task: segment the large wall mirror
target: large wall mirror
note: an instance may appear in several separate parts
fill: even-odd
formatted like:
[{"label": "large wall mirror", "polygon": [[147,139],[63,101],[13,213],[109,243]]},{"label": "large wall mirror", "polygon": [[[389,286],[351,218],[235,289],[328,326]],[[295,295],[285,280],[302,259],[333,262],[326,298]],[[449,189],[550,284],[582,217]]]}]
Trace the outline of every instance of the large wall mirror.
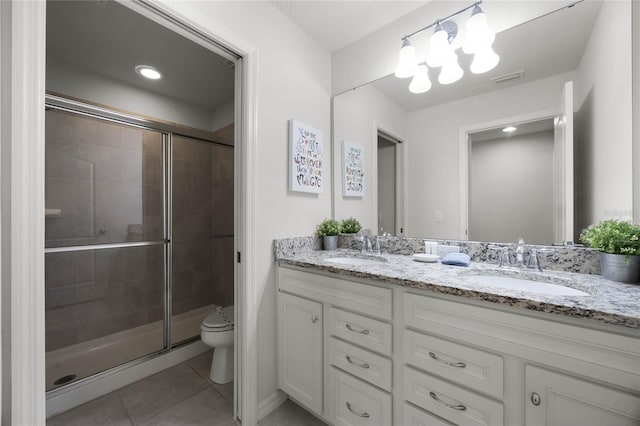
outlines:
[{"label": "large wall mirror", "polygon": [[[531,243],[554,244],[578,240],[579,232],[590,224],[606,218],[631,219],[633,206],[632,171],[632,91],[631,2],[584,1],[516,25],[497,34],[493,49],[502,57],[499,65],[486,74],[475,75],[469,72],[470,55],[458,54],[465,74],[461,80],[449,85],[437,84],[437,69],[429,70],[433,88],[424,94],[413,94],[407,89],[411,79],[399,79],[391,75],[337,95],[333,101],[334,124],[333,133],[334,148],[346,139],[365,146],[366,194],[357,199],[342,197],[339,156],[334,156],[334,214],[337,219],[356,215],[374,233],[380,234],[381,212],[395,202],[395,226],[386,226],[383,232],[416,237],[511,242],[522,236]],[[395,142],[395,197],[384,197],[379,192],[379,177],[389,173],[379,161],[378,137],[381,133],[393,136]],[[569,119],[573,120],[573,145],[561,159],[554,134]],[[497,137],[505,126],[515,123],[519,129],[505,137]],[[568,100],[574,104],[567,116],[563,118],[562,109]],[[567,192],[573,193],[573,201],[563,204]],[[574,92],[563,95],[568,83]],[[519,2],[512,7],[526,7],[526,2]],[[512,2],[500,2],[500,7],[505,8]]]}]

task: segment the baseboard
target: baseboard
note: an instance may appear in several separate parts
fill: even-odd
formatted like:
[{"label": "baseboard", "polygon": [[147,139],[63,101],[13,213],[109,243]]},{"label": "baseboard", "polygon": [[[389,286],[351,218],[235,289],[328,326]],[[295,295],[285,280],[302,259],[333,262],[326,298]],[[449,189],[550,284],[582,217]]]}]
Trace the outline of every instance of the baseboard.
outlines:
[{"label": "baseboard", "polygon": [[257,417],[258,421],[262,420],[286,401],[288,397],[285,393],[279,390],[277,390],[268,397],[261,401],[258,405],[257,413]]},{"label": "baseboard", "polygon": [[50,417],[105,395],[141,379],[181,363],[211,349],[199,340],[164,354],[155,356],[135,364],[96,375],[76,384],[71,385],[67,388],[49,392],[46,398],[46,418]]}]

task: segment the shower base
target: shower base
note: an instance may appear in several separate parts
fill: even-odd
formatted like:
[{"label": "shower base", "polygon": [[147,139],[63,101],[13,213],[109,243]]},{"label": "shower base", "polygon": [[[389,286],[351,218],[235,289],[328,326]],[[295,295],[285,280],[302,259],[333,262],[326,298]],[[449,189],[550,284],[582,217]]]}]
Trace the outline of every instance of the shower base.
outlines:
[{"label": "shower base", "polygon": [[[116,333],[96,339],[69,346],[52,351],[46,353],[46,390],[48,391],[118,366],[142,357],[162,350],[163,334],[163,321],[158,321],[153,323]],[[210,305],[172,317],[172,344],[179,343],[199,335],[201,322],[209,313],[215,309],[217,305]],[[56,384],[58,380],[69,376],[75,376],[74,380]]]}]

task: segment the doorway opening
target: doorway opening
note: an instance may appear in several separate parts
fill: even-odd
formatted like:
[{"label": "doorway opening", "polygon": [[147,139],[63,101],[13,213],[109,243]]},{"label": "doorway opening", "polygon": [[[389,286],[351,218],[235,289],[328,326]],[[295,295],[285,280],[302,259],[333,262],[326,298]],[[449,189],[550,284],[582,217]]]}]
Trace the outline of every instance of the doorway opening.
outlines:
[{"label": "doorway opening", "polygon": [[402,181],[402,155],[401,146],[402,142],[398,139],[381,130],[378,130],[377,139],[377,230],[378,235],[403,235],[404,231],[402,223],[402,208],[403,204]]},{"label": "doorway opening", "polygon": [[[80,387],[123,376],[122,372],[198,339],[202,320],[217,307],[237,304],[239,266],[235,260],[242,247],[240,180],[240,138],[236,137],[240,119],[241,57],[199,33],[159,17],[145,6],[112,2],[47,1],[47,104],[45,257],[47,400],[72,400],[63,393],[81,393]],[[72,361],[83,352],[94,353],[94,346],[112,349],[109,357],[99,357],[100,365]],[[157,81],[145,80],[134,71],[142,64],[154,66],[163,76]],[[52,371],[62,358],[71,359],[70,368],[87,367],[82,371]],[[238,378],[235,391],[235,413],[240,414]],[[236,346],[239,342],[239,324],[236,320]],[[59,382],[60,374],[75,378]],[[237,378],[242,366],[236,361]]]}]

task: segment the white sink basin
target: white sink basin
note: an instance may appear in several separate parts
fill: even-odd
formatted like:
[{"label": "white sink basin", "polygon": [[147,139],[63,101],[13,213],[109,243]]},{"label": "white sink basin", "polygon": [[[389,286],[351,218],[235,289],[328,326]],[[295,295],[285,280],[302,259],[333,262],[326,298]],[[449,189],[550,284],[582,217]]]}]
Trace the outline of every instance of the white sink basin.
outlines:
[{"label": "white sink basin", "polygon": [[567,296],[589,296],[589,293],[566,286],[549,283],[526,279],[502,276],[481,275],[467,277],[468,280],[474,283],[487,286],[521,291],[539,294]]},{"label": "white sink basin", "polygon": [[379,264],[384,259],[378,260],[368,258],[346,257],[334,257],[325,259],[325,261],[338,264],[358,266]]}]

